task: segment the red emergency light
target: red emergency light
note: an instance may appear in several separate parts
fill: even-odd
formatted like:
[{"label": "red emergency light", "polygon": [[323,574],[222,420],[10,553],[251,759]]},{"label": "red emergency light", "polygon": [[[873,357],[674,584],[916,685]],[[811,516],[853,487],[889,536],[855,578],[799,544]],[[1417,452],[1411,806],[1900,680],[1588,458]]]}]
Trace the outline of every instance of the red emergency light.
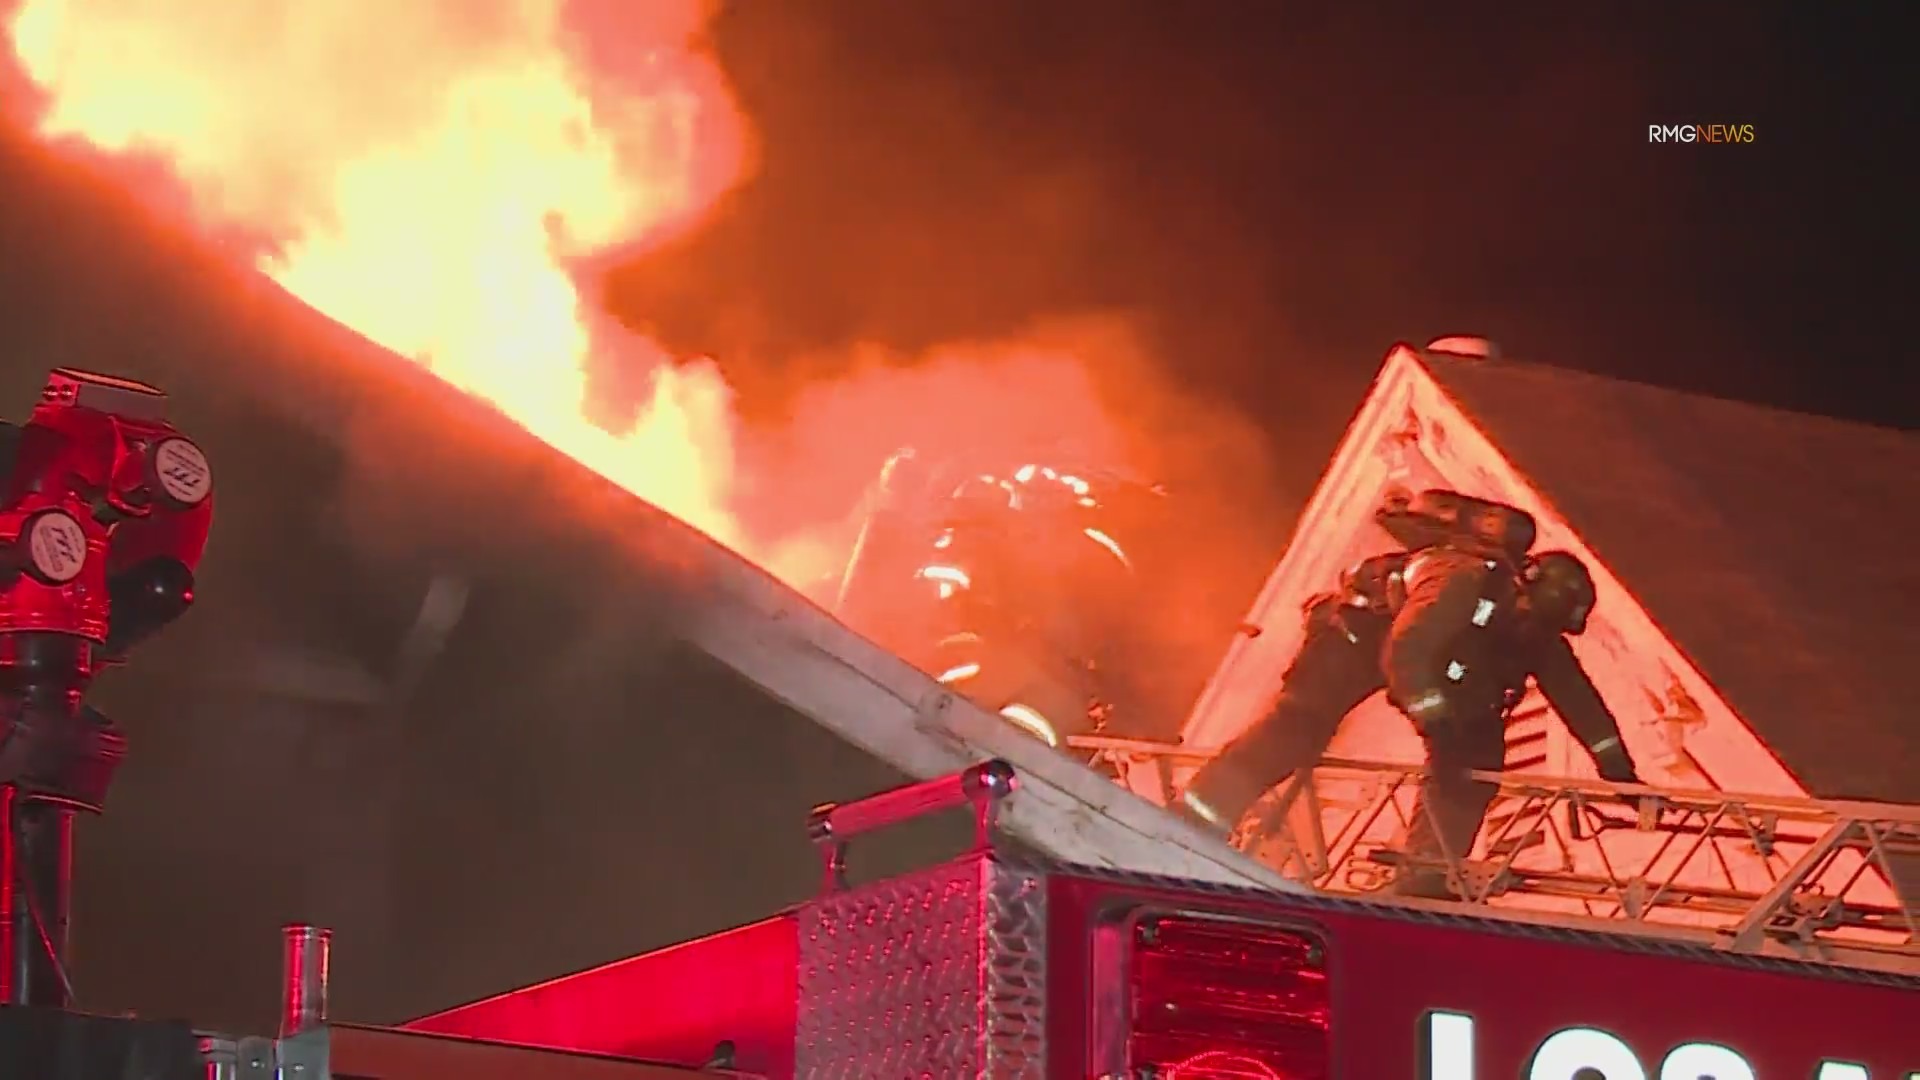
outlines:
[{"label": "red emergency light", "polygon": [[1316,938],[1295,930],[1230,918],[1182,914],[1145,916],[1134,921],[1129,961],[1131,1001],[1127,1059],[1133,1075],[1157,1076],[1165,1080],[1319,1080],[1331,1074],[1330,999],[1324,949]]}]

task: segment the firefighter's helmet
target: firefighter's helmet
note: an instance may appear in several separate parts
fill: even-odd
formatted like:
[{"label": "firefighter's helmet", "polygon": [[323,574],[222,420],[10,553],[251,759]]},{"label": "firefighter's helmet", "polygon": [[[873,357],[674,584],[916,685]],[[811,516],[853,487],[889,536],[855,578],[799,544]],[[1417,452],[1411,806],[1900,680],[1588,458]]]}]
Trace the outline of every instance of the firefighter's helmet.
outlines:
[{"label": "firefighter's helmet", "polygon": [[1549,551],[1530,556],[1525,565],[1524,576],[1529,607],[1536,615],[1565,633],[1577,635],[1584,631],[1596,600],[1596,590],[1590,571],[1579,558],[1565,551]]}]

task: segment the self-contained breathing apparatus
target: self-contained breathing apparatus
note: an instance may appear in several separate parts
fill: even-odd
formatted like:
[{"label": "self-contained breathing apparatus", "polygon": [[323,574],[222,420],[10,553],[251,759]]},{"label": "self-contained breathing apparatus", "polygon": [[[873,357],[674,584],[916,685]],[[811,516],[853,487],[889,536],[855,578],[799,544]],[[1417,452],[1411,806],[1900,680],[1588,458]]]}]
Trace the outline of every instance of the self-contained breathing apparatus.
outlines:
[{"label": "self-contained breathing apparatus", "polygon": [[1637,776],[1613,716],[1582,667],[1566,637],[1584,630],[1596,596],[1591,576],[1580,559],[1566,552],[1528,553],[1536,534],[1533,518],[1518,509],[1441,491],[1431,491],[1382,512],[1382,523],[1412,551],[1403,581],[1404,590],[1383,657],[1389,697],[1412,721],[1428,746],[1428,776],[1406,849],[1413,871],[1395,880],[1397,891],[1440,896],[1449,888],[1434,861],[1464,857],[1494,796],[1493,786],[1473,778],[1475,772],[1497,771],[1505,765],[1505,721],[1532,683],[1593,757],[1603,779],[1632,782]]},{"label": "self-contained breathing apparatus", "polygon": [[[1375,516],[1380,526],[1404,546],[1408,558],[1403,573],[1388,584],[1395,627],[1384,657],[1390,699],[1419,727],[1440,722],[1460,705],[1462,695],[1513,698],[1524,685],[1525,672],[1511,670],[1524,593],[1522,570],[1538,533],[1534,518],[1518,508],[1440,489],[1428,489],[1409,499],[1391,498]],[[1450,604],[1440,604],[1441,594],[1464,591],[1475,592],[1463,624],[1455,626]],[[1502,700],[1501,709],[1517,702]]]},{"label": "self-contained breathing apparatus", "polygon": [[[1531,516],[1513,507],[1433,488],[1415,495],[1395,494],[1376,512],[1376,520],[1403,548],[1361,561],[1341,574],[1335,591],[1313,595],[1302,607],[1305,626],[1301,643],[1271,710],[1191,778],[1175,808],[1215,829],[1231,830],[1265,791],[1323,757],[1346,713],[1392,682],[1416,707],[1405,710],[1424,736],[1440,735],[1440,757],[1447,759],[1457,744],[1438,729],[1450,695],[1473,703],[1462,712],[1477,714],[1480,735],[1498,738],[1500,723],[1527,683],[1528,650],[1521,647],[1528,553],[1538,531]],[[1463,586],[1473,590],[1463,606],[1456,594],[1438,607],[1419,594],[1444,589],[1457,594]],[[1557,583],[1569,568],[1554,560],[1545,565]],[[1410,586],[1415,594],[1414,611],[1407,612]],[[1557,614],[1554,632],[1569,620]],[[1402,631],[1397,651],[1392,633]]]}]

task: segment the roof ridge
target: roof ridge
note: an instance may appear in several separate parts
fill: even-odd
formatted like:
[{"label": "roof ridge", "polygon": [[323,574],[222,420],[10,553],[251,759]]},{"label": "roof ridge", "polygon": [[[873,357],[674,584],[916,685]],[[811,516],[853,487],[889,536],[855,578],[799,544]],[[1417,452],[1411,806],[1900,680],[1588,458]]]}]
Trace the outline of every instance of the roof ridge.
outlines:
[{"label": "roof ridge", "polygon": [[1492,377],[1509,375],[1601,383],[1642,394],[1704,402],[1775,422],[1828,428],[1865,437],[1888,438],[1897,443],[1920,448],[1920,429],[1909,429],[1857,419],[1794,409],[1697,390],[1666,386],[1554,364],[1508,358],[1482,359],[1458,358],[1415,349],[1414,356],[1429,373],[1442,382],[1451,374],[1462,373],[1473,379],[1483,372]]},{"label": "roof ridge", "polygon": [[1422,372],[1636,594],[1649,616],[1810,791],[1827,796],[1839,792],[1910,802],[1920,798],[1912,763],[1920,746],[1906,703],[1884,673],[1910,661],[1917,628],[1871,600],[1879,589],[1910,590],[1917,574],[1904,538],[1920,527],[1920,504],[1908,497],[1920,468],[1920,433],[1667,388],[1568,368],[1416,354]]}]

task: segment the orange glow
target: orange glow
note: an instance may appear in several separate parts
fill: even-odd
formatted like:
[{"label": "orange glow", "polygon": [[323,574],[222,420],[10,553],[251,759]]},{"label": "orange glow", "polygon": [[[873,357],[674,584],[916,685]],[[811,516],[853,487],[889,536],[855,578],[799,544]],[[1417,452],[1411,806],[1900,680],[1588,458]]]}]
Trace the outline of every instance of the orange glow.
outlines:
[{"label": "orange glow", "polygon": [[[704,38],[713,4],[699,0],[322,0],[2,0],[15,14],[1,26],[36,94],[28,111],[42,141],[104,170],[169,222],[231,246],[305,303],[494,406],[549,444],[818,598],[832,596],[863,517],[861,502],[887,458],[908,445],[932,459],[1022,463],[1070,446],[1074,459],[1153,476],[1182,492],[1183,521],[1170,533],[1133,528],[1086,538],[1131,561],[1172,565],[1158,574],[1181,598],[1103,617],[1147,620],[1169,669],[1210,670],[1243,602],[1226,567],[1265,564],[1264,515],[1247,493],[1268,490],[1260,448],[1244,421],[1187,398],[1146,354],[1127,320],[1096,312],[1039,319],[1012,339],[963,340],[907,356],[858,340],[814,354],[727,358],[766,420],[747,427],[717,362],[686,362],[592,307],[590,274],[697,231],[749,171],[751,130]],[[1037,497],[1099,510],[1087,480],[1058,472],[1056,462],[984,479],[1011,504]],[[635,371],[648,374],[646,398],[632,416],[611,419],[595,379],[626,387]],[[954,597],[967,587],[966,578],[931,578],[926,590]]]},{"label": "orange glow", "polygon": [[[633,63],[613,81],[589,70],[582,54],[594,29],[565,23],[562,0],[470,0],[464,3],[235,3],[223,0],[23,0],[9,29],[22,68],[47,97],[38,125],[43,136],[162,158],[189,190],[200,226],[265,238],[257,266],[311,306],[494,405],[552,446],[735,548],[747,540],[728,509],[734,452],[728,388],[712,364],[673,365],[648,341],[596,341],[567,263],[617,244],[647,246],[696,223],[744,171],[745,128],[715,62],[694,43],[710,12],[697,0],[655,0],[625,6],[616,33]],[[651,398],[625,430],[608,431],[587,420],[588,358],[607,348],[630,350],[654,371]]]}]

